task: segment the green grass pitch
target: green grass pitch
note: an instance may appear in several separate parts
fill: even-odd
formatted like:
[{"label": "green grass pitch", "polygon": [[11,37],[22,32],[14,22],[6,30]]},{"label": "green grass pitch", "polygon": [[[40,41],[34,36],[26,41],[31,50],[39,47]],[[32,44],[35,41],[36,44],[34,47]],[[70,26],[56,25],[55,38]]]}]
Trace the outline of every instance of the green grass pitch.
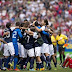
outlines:
[{"label": "green grass pitch", "polygon": [[[34,71],[34,72],[72,72],[72,69],[68,68],[65,69],[61,67],[59,65],[57,65],[57,70],[54,70],[55,67],[54,67],[54,64],[51,62],[52,69],[51,70],[45,70],[45,71]],[[22,70],[21,71],[18,71],[18,72],[33,72],[33,71],[23,70],[23,71]],[[17,72],[17,71],[0,71],[0,72]],[[27,67],[29,68],[29,65],[31,65],[28,63]],[[34,64],[34,67],[36,67],[36,63]],[[44,64],[45,65],[45,64]]]}]

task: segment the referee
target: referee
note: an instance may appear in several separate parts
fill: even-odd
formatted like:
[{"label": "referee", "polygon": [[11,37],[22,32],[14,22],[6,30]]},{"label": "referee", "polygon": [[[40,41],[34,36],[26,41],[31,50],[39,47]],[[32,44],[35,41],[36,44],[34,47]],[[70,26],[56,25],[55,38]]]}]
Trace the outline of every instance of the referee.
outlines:
[{"label": "referee", "polygon": [[[68,42],[68,38],[66,37],[68,36],[66,36],[62,34],[61,35],[61,30],[58,31],[58,36],[57,34],[56,38],[58,45],[58,49],[60,56],[60,66],[62,63],[63,62],[64,62],[65,58],[65,53],[64,55],[65,49],[66,48],[63,48],[64,43],[65,44],[65,40],[67,40],[66,42]],[[63,60],[62,62],[62,55],[63,56]]]}]

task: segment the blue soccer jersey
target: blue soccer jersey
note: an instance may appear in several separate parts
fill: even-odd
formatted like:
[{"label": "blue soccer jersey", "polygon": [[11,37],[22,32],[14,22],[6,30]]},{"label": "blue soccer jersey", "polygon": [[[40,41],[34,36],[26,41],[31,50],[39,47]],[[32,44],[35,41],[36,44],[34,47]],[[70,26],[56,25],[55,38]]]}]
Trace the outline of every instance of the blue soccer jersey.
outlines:
[{"label": "blue soccer jersey", "polygon": [[21,38],[24,36],[21,34],[21,30],[18,28],[14,30],[12,34],[12,39],[13,43],[17,43],[18,36]]}]

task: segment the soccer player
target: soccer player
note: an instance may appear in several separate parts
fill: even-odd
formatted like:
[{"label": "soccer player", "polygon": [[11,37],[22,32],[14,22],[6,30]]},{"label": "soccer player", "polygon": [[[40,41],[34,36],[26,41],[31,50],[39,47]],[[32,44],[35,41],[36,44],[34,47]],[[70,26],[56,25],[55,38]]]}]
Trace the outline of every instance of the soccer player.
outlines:
[{"label": "soccer player", "polygon": [[[12,41],[12,32],[10,28],[11,27],[11,23],[7,23],[6,25],[6,29],[4,30],[4,34],[3,35],[4,39],[7,43],[8,44],[4,44],[4,54],[3,55],[5,56],[4,61],[4,66],[8,68],[8,64],[11,66],[13,65],[11,64],[14,58],[14,55],[15,53]],[[10,60],[10,62],[8,63],[6,62],[9,60],[9,56],[11,55]]]},{"label": "soccer player", "polygon": [[26,22],[24,26],[26,29],[24,35],[24,44],[25,52],[25,56],[27,56],[27,53],[30,58],[30,69],[28,70],[32,71],[36,71],[33,69],[34,61],[34,40],[33,36],[29,34],[30,29],[29,28],[30,25],[29,22]]},{"label": "soccer player", "polygon": [[65,60],[62,67],[65,68],[67,68],[69,65],[69,68],[72,68],[72,59],[68,56]]},{"label": "soccer player", "polygon": [[[42,38],[40,34],[35,28],[36,27],[30,27],[32,28],[31,31],[34,31],[32,33],[34,40],[35,53],[36,59],[36,63],[37,67],[36,65],[36,70],[41,70],[39,71],[44,70],[44,67],[40,58],[41,54],[41,47],[43,43],[43,42]],[[35,24],[37,27],[39,25],[37,21],[36,20]]]},{"label": "soccer player", "polygon": [[54,54],[54,50],[53,45],[51,39],[51,37],[47,37],[49,44],[49,48],[50,56],[52,57],[54,62],[55,68],[54,70],[57,70],[57,65],[56,60]]},{"label": "soccer player", "polygon": [[[26,69],[26,67],[28,62],[26,63],[27,57],[25,56],[25,49],[23,44],[24,44],[23,42],[24,40],[23,40],[19,38],[19,42],[18,42],[18,53],[20,58],[20,60],[18,61],[18,65],[20,65],[20,69],[23,69],[23,66]],[[24,32],[25,32],[25,29],[23,29],[23,27],[25,23],[21,23],[20,28],[21,29],[21,32],[23,36],[23,39],[24,39]],[[26,63],[26,64],[25,64]]]},{"label": "soccer player", "polygon": [[51,68],[50,61],[49,54],[50,56],[49,49],[47,38],[45,34],[42,32],[45,30],[46,24],[44,20],[42,22],[42,27],[39,27],[35,26],[36,30],[39,32],[40,32],[42,38],[44,42],[42,46],[42,52],[45,56],[49,66],[49,71]]},{"label": "soccer player", "polygon": [[[2,59],[0,59],[0,70],[6,70],[6,68],[2,66]],[[0,41],[6,44],[8,43],[6,42],[0,38]]]},{"label": "soccer player", "polygon": [[20,23],[18,22],[16,22],[16,27],[13,31],[12,36],[12,41],[14,46],[15,52],[14,65],[14,70],[18,71],[20,70],[16,69],[16,67],[18,60],[18,42],[17,44],[18,35],[21,39],[23,36],[21,33],[21,30],[19,29]]},{"label": "soccer player", "polygon": [[[57,70],[56,67],[56,60],[54,54],[54,50],[53,45],[51,40],[51,36],[53,32],[51,31],[53,31],[51,27],[49,26],[48,25],[48,20],[46,18],[44,21],[46,24],[46,28],[49,30],[48,33],[44,32],[46,35],[48,42],[49,48],[50,56],[52,56],[54,62],[55,68],[55,70]],[[48,34],[49,34],[49,35],[48,36]]]},{"label": "soccer player", "polygon": [[[68,41],[68,40],[67,36],[66,36],[62,34],[61,35],[61,30],[59,30],[58,32],[58,36],[57,34],[56,39],[58,43],[58,49],[60,56],[60,66],[62,63],[63,62],[64,62],[65,58],[65,53],[64,55],[65,49],[66,48],[63,48],[64,43],[65,45],[65,40],[67,40],[66,44]],[[62,54],[63,56],[63,60],[62,62]]]},{"label": "soccer player", "polygon": [[57,44],[56,37],[56,33],[54,32],[51,37],[51,40],[53,45],[54,51],[54,55],[56,59],[56,63],[57,61],[56,55],[58,54],[56,54],[57,52],[57,46],[56,48]]}]

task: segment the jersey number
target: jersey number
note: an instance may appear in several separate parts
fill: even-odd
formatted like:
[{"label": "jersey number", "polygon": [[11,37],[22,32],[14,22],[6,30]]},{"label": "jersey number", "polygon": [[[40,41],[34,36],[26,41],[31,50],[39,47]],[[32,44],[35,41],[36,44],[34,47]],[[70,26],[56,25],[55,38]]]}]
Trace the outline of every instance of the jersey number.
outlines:
[{"label": "jersey number", "polygon": [[12,38],[16,38],[17,32],[15,31],[14,30]]},{"label": "jersey number", "polygon": [[7,32],[9,33],[8,36],[7,34],[5,38],[9,38],[10,37],[10,31]]},{"label": "jersey number", "polygon": [[30,36],[27,35],[27,43],[29,43]]}]

